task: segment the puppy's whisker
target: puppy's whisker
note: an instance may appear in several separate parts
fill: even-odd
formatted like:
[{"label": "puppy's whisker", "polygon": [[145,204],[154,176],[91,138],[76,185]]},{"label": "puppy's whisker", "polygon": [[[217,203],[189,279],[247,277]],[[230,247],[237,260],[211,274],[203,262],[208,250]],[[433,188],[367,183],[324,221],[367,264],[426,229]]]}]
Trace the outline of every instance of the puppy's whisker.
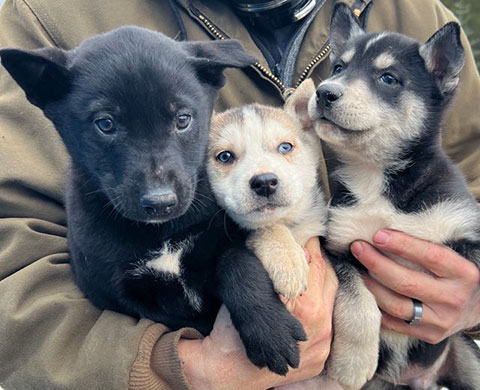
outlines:
[{"label": "puppy's whisker", "polygon": [[209,230],[211,226],[211,225],[218,214],[222,212],[225,212],[225,214],[224,218],[226,218],[226,210],[222,208],[220,208],[210,219],[209,223],[206,230]]},{"label": "puppy's whisker", "polygon": [[[196,192],[196,196],[198,196],[204,199],[206,199],[211,202],[214,203],[216,203],[216,201],[212,198],[202,193],[198,192],[197,194]],[[198,199],[197,197],[196,199]]]}]

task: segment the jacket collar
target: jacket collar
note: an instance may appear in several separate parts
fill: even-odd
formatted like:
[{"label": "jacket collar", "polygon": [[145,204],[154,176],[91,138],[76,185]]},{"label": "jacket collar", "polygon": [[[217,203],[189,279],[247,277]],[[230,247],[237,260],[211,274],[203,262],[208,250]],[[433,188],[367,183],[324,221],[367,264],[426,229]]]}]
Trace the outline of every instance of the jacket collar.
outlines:
[{"label": "jacket collar", "polygon": [[[176,0],[178,4],[186,10],[189,15],[203,25],[204,28],[208,30],[207,24],[199,20],[199,14],[207,18],[214,28],[224,35],[241,41],[249,53],[257,57],[261,65],[268,68],[267,62],[262,53],[253,41],[247,29],[226,1],[212,0]],[[308,29],[305,35],[301,49],[299,53],[294,80],[297,80],[302,72],[319,52],[327,45],[329,38],[329,26],[332,13],[335,3],[342,2],[350,6],[358,17],[372,0],[327,0],[317,16]]]}]

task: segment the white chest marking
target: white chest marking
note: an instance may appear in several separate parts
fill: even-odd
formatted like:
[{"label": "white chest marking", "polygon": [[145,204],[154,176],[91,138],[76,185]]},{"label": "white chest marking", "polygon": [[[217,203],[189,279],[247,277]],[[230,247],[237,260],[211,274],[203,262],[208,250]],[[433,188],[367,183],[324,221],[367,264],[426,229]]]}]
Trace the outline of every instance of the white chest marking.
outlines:
[{"label": "white chest marking", "polygon": [[344,170],[340,175],[348,184],[358,201],[355,205],[351,206],[331,208],[328,229],[328,237],[334,249],[342,251],[347,250],[350,244],[355,240],[364,240],[371,243],[373,234],[380,229],[392,229],[402,231],[422,239],[437,243],[443,243],[450,240],[467,239],[476,240],[478,234],[476,230],[480,223],[480,212],[472,210],[472,204],[467,200],[451,199],[443,201],[417,212],[409,214],[396,210],[390,201],[382,195],[383,183],[383,174],[378,169],[377,172]]},{"label": "white chest marking", "polygon": [[195,238],[196,237],[192,236],[174,245],[167,241],[160,250],[151,253],[152,259],[146,262],[145,267],[154,272],[163,274],[168,277],[176,277],[183,289],[185,298],[189,301],[190,305],[197,311],[201,311],[203,302],[200,296],[186,284],[184,279],[181,274],[182,273],[181,260],[182,256],[188,252],[192,248]]},{"label": "white chest marking", "polygon": [[146,263],[146,267],[160,273],[167,273],[175,275],[180,276],[181,271],[180,260],[185,250],[189,247],[190,243],[189,238],[176,245],[172,245],[169,241],[165,242],[162,248],[158,251],[151,254],[153,258]]}]

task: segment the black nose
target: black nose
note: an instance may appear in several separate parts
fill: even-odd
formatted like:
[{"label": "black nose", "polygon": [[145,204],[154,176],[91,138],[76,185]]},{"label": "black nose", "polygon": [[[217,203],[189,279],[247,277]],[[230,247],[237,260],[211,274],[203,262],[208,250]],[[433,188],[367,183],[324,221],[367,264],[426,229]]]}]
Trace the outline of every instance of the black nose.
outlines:
[{"label": "black nose", "polygon": [[166,187],[151,190],[141,197],[140,202],[141,207],[142,207],[147,215],[151,217],[165,217],[169,215],[177,204],[178,200],[176,195],[170,188]]},{"label": "black nose", "polygon": [[278,186],[278,180],[277,176],[272,173],[266,173],[264,174],[257,175],[251,178],[250,182],[250,186],[253,191],[257,194],[261,196],[269,197],[270,195],[274,194]]},{"label": "black nose", "polygon": [[326,84],[326,85],[321,86],[317,89],[316,93],[317,99],[317,103],[323,107],[330,108],[334,102],[336,102],[342,95],[342,91],[340,87],[335,85],[330,85]]}]

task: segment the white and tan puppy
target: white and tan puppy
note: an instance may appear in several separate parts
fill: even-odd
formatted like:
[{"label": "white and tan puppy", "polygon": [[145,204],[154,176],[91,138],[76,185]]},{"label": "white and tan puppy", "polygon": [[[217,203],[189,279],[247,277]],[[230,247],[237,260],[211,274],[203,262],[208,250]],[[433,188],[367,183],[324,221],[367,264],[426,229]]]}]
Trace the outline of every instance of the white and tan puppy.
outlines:
[{"label": "white and tan puppy", "polygon": [[327,207],[317,179],[317,168],[321,155],[318,137],[301,120],[307,116],[308,100],[316,92],[312,80],[306,80],[288,100],[283,109],[256,104],[231,109],[213,116],[208,153],[208,176],[217,201],[240,226],[251,231],[247,244],[261,261],[269,274],[276,291],[290,299],[304,291],[307,285],[308,267],[302,247],[309,237],[324,235]]}]

